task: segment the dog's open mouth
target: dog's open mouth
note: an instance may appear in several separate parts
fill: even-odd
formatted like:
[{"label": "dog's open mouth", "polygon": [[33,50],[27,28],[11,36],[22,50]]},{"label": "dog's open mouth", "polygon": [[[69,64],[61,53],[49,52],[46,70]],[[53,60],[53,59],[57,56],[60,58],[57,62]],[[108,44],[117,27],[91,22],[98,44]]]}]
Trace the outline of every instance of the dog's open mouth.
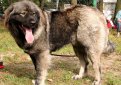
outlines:
[{"label": "dog's open mouth", "polygon": [[25,36],[25,38],[28,44],[32,44],[34,40],[34,35],[33,37],[32,29],[26,27],[22,25],[21,27],[20,25],[21,30],[24,32]]}]

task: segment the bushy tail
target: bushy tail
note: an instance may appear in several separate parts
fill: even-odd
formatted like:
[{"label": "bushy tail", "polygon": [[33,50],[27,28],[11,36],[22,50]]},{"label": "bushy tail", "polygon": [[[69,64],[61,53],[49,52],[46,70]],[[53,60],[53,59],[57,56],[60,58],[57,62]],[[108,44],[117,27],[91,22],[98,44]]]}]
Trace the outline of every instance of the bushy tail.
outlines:
[{"label": "bushy tail", "polygon": [[115,51],[116,45],[110,40],[108,40],[107,47],[105,48],[103,53],[105,54],[109,54]]}]

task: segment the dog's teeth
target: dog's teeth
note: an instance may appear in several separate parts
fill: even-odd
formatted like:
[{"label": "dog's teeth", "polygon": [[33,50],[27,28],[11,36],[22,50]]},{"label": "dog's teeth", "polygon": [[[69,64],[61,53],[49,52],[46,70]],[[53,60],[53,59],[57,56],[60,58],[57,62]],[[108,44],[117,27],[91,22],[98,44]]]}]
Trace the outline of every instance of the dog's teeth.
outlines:
[{"label": "dog's teeth", "polygon": [[24,27],[23,24],[22,27]]}]

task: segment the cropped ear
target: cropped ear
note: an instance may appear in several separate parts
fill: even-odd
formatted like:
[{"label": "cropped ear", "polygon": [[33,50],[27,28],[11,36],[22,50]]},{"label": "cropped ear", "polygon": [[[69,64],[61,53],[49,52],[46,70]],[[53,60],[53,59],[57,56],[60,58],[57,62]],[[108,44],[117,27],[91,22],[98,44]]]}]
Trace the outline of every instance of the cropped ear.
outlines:
[{"label": "cropped ear", "polygon": [[11,5],[6,9],[4,13],[5,13],[4,15],[5,17],[4,24],[6,27],[11,14],[13,13],[14,9],[13,3],[12,5]]}]

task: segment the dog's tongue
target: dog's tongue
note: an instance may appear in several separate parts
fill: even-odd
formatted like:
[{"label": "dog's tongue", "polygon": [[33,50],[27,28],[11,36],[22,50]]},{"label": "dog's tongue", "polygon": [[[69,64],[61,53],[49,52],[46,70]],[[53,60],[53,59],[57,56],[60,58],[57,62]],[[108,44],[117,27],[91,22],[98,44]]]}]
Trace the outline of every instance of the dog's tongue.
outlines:
[{"label": "dog's tongue", "polygon": [[34,39],[34,37],[32,33],[32,30],[30,29],[25,29],[25,38],[28,44],[29,42],[29,44],[33,43]]}]

